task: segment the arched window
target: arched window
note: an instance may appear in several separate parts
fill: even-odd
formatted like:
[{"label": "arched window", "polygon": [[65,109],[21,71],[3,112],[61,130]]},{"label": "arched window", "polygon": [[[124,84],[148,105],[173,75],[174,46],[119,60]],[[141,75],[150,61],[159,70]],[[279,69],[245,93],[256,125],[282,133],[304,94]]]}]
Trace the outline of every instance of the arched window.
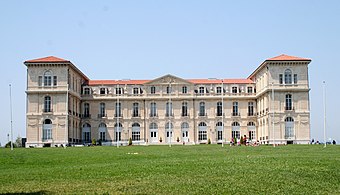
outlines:
[{"label": "arched window", "polygon": [[240,139],[240,124],[237,122],[233,122],[232,125],[232,138],[235,138]]},{"label": "arched window", "polygon": [[45,119],[43,125],[43,138],[41,139],[46,140],[52,139],[52,121],[49,119]]},{"label": "arched window", "polygon": [[292,110],[293,109],[292,104],[292,95],[291,94],[287,94],[286,97],[286,102],[285,100],[286,105],[285,106],[286,110]]},{"label": "arched window", "polygon": [[138,123],[133,123],[132,126],[132,141],[140,141],[140,124]]},{"label": "arched window", "polygon": [[255,123],[253,122],[248,122],[247,126],[255,126]]},{"label": "arched window", "polygon": [[44,86],[52,86],[52,75],[51,71],[46,71],[44,74]]},{"label": "arched window", "polygon": [[217,116],[222,116],[222,111],[223,113],[222,108],[222,102],[217,102]]},{"label": "arched window", "polygon": [[91,141],[91,125],[87,123],[86,122],[83,126],[82,131],[82,139],[84,143],[90,143]]},{"label": "arched window", "polygon": [[166,122],[165,128],[166,130],[170,130],[171,129],[172,131],[173,127],[173,124],[168,122],[167,124]]},{"label": "arched window", "polygon": [[181,125],[182,139],[183,142],[188,142],[189,140],[189,136],[188,132],[189,128],[189,124],[187,122],[183,122]]},{"label": "arched window", "polygon": [[200,102],[199,112],[199,116],[206,116],[205,109],[205,102]]},{"label": "arched window", "polygon": [[198,140],[201,141],[206,141],[207,139],[207,126],[205,122],[200,122],[198,126],[199,126],[198,129]]},{"label": "arched window", "polygon": [[99,140],[104,141],[106,141],[106,136],[107,128],[105,123],[100,123],[98,131],[99,131]]},{"label": "arched window", "polygon": [[285,80],[285,84],[292,84],[292,71],[290,69],[286,69],[284,74]]},{"label": "arched window", "polygon": [[150,133],[150,142],[153,143],[157,143],[158,141],[158,125],[155,123],[151,123],[149,127]]},{"label": "arched window", "polygon": [[51,105],[51,97],[49,96],[45,96],[44,101],[44,112],[52,112]]},{"label": "arched window", "polygon": [[294,134],[294,119],[291,117],[287,117],[285,120],[285,139],[293,139],[295,135]]}]

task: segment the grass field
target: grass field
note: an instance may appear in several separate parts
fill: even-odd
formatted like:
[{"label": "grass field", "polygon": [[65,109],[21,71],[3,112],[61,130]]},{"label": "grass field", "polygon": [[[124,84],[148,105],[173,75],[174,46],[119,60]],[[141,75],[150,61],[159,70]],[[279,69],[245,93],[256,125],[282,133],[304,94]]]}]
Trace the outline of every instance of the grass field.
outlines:
[{"label": "grass field", "polygon": [[325,148],[319,145],[297,145],[274,147],[267,146],[253,147],[233,147],[217,145],[198,145],[194,146],[174,146],[170,148],[166,146],[136,146],[115,148],[111,147],[57,148],[25,149],[16,149],[12,151],[0,147],[0,194],[30,193],[41,194],[340,194],[340,146],[329,146]]}]

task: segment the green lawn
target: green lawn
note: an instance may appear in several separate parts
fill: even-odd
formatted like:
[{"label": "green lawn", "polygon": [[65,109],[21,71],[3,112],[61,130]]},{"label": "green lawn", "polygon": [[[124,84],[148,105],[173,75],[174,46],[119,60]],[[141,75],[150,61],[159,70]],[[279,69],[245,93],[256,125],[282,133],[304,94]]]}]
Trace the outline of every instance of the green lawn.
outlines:
[{"label": "green lawn", "polygon": [[236,194],[340,194],[340,146],[329,146],[325,148],[319,145],[300,145],[282,146],[274,148],[269,146],[251,147],[235,147],[216,145],[198,145],[194,146],[147,146],[113,147],[53,148],[29,149],[16,149],[12,151],[0,147],[0,194],[23,193],[50,194]]}]

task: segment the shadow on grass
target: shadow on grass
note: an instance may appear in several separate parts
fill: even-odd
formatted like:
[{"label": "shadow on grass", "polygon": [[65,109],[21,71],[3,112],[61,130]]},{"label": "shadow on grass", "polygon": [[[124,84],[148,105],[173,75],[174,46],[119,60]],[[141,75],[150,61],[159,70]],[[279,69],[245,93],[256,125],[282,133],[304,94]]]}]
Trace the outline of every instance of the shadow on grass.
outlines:
[{"label": "shadow on grass", "polygon": [[45,191],[39,191],[35,192],[21,192],[5,193],[0,193],[0,195],[29,195],[27,194],[32,195],[49,195],[54,194],[53,192]]}]

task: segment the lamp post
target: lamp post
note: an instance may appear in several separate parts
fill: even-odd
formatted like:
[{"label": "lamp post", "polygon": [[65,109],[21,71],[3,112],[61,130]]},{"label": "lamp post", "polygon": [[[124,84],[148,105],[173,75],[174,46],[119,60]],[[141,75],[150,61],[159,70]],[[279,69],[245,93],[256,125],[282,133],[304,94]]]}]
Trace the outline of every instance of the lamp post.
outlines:
[{"label": "lamp post", "polygon": [[169,114],[168,112],[169,116],[169,147],[171,147],[172,131],[171,125],[172,127],[171,120],[172,111],[171,98],[171,91],[172,93],[171,84],[171,80],[169,80],[169,99],[168,110]]},{"label": "lamp post", "polygon": [[116,121],[117,125],[116,130],[117,148],[119,148],[119,127],[120,129],[119,120],[119,113],[118,106],[120,110],[119,103],[119,93],[121,93],[121,91],[119,87],[119,82],[117,85],[116,96],[117,94],[117,98],[116,113],[116,117],[117,123]]},{"label": "lamp post", "polygon": [[223,79],[221,79],[222,86],[222,90],[221,95],[222,93],[222,99],[221,97],[222,101],[221,106],[222,106],[222,110],[221,114],[222,120],[222,147],[224,147],[224,111],[223,113],[224,107],[224,86]]},{"label": "lamp post", "polygon": [[274,130],[275,132],[274,119],[275,115],[274,108],[274,82],[272,82],[272,132],[273,136],[272,134],[273,143],[273,147],[275,147]]},{"label": "lamp post", "polygon": [[326,84],[324,80],[323,83],[323,100],[324,106],[323,104],[324,108],[324,146],[325,148],[327,144],[326,143]]},{"label": "lamp post", "polygon": [[12,117],[12,101],[11,88],[11,84],[9,84],[10,92],[10,118],[11,122],[10,120],[11,124],[11,150],[13,150],[13,127],[12,122],[13,124]]}]

